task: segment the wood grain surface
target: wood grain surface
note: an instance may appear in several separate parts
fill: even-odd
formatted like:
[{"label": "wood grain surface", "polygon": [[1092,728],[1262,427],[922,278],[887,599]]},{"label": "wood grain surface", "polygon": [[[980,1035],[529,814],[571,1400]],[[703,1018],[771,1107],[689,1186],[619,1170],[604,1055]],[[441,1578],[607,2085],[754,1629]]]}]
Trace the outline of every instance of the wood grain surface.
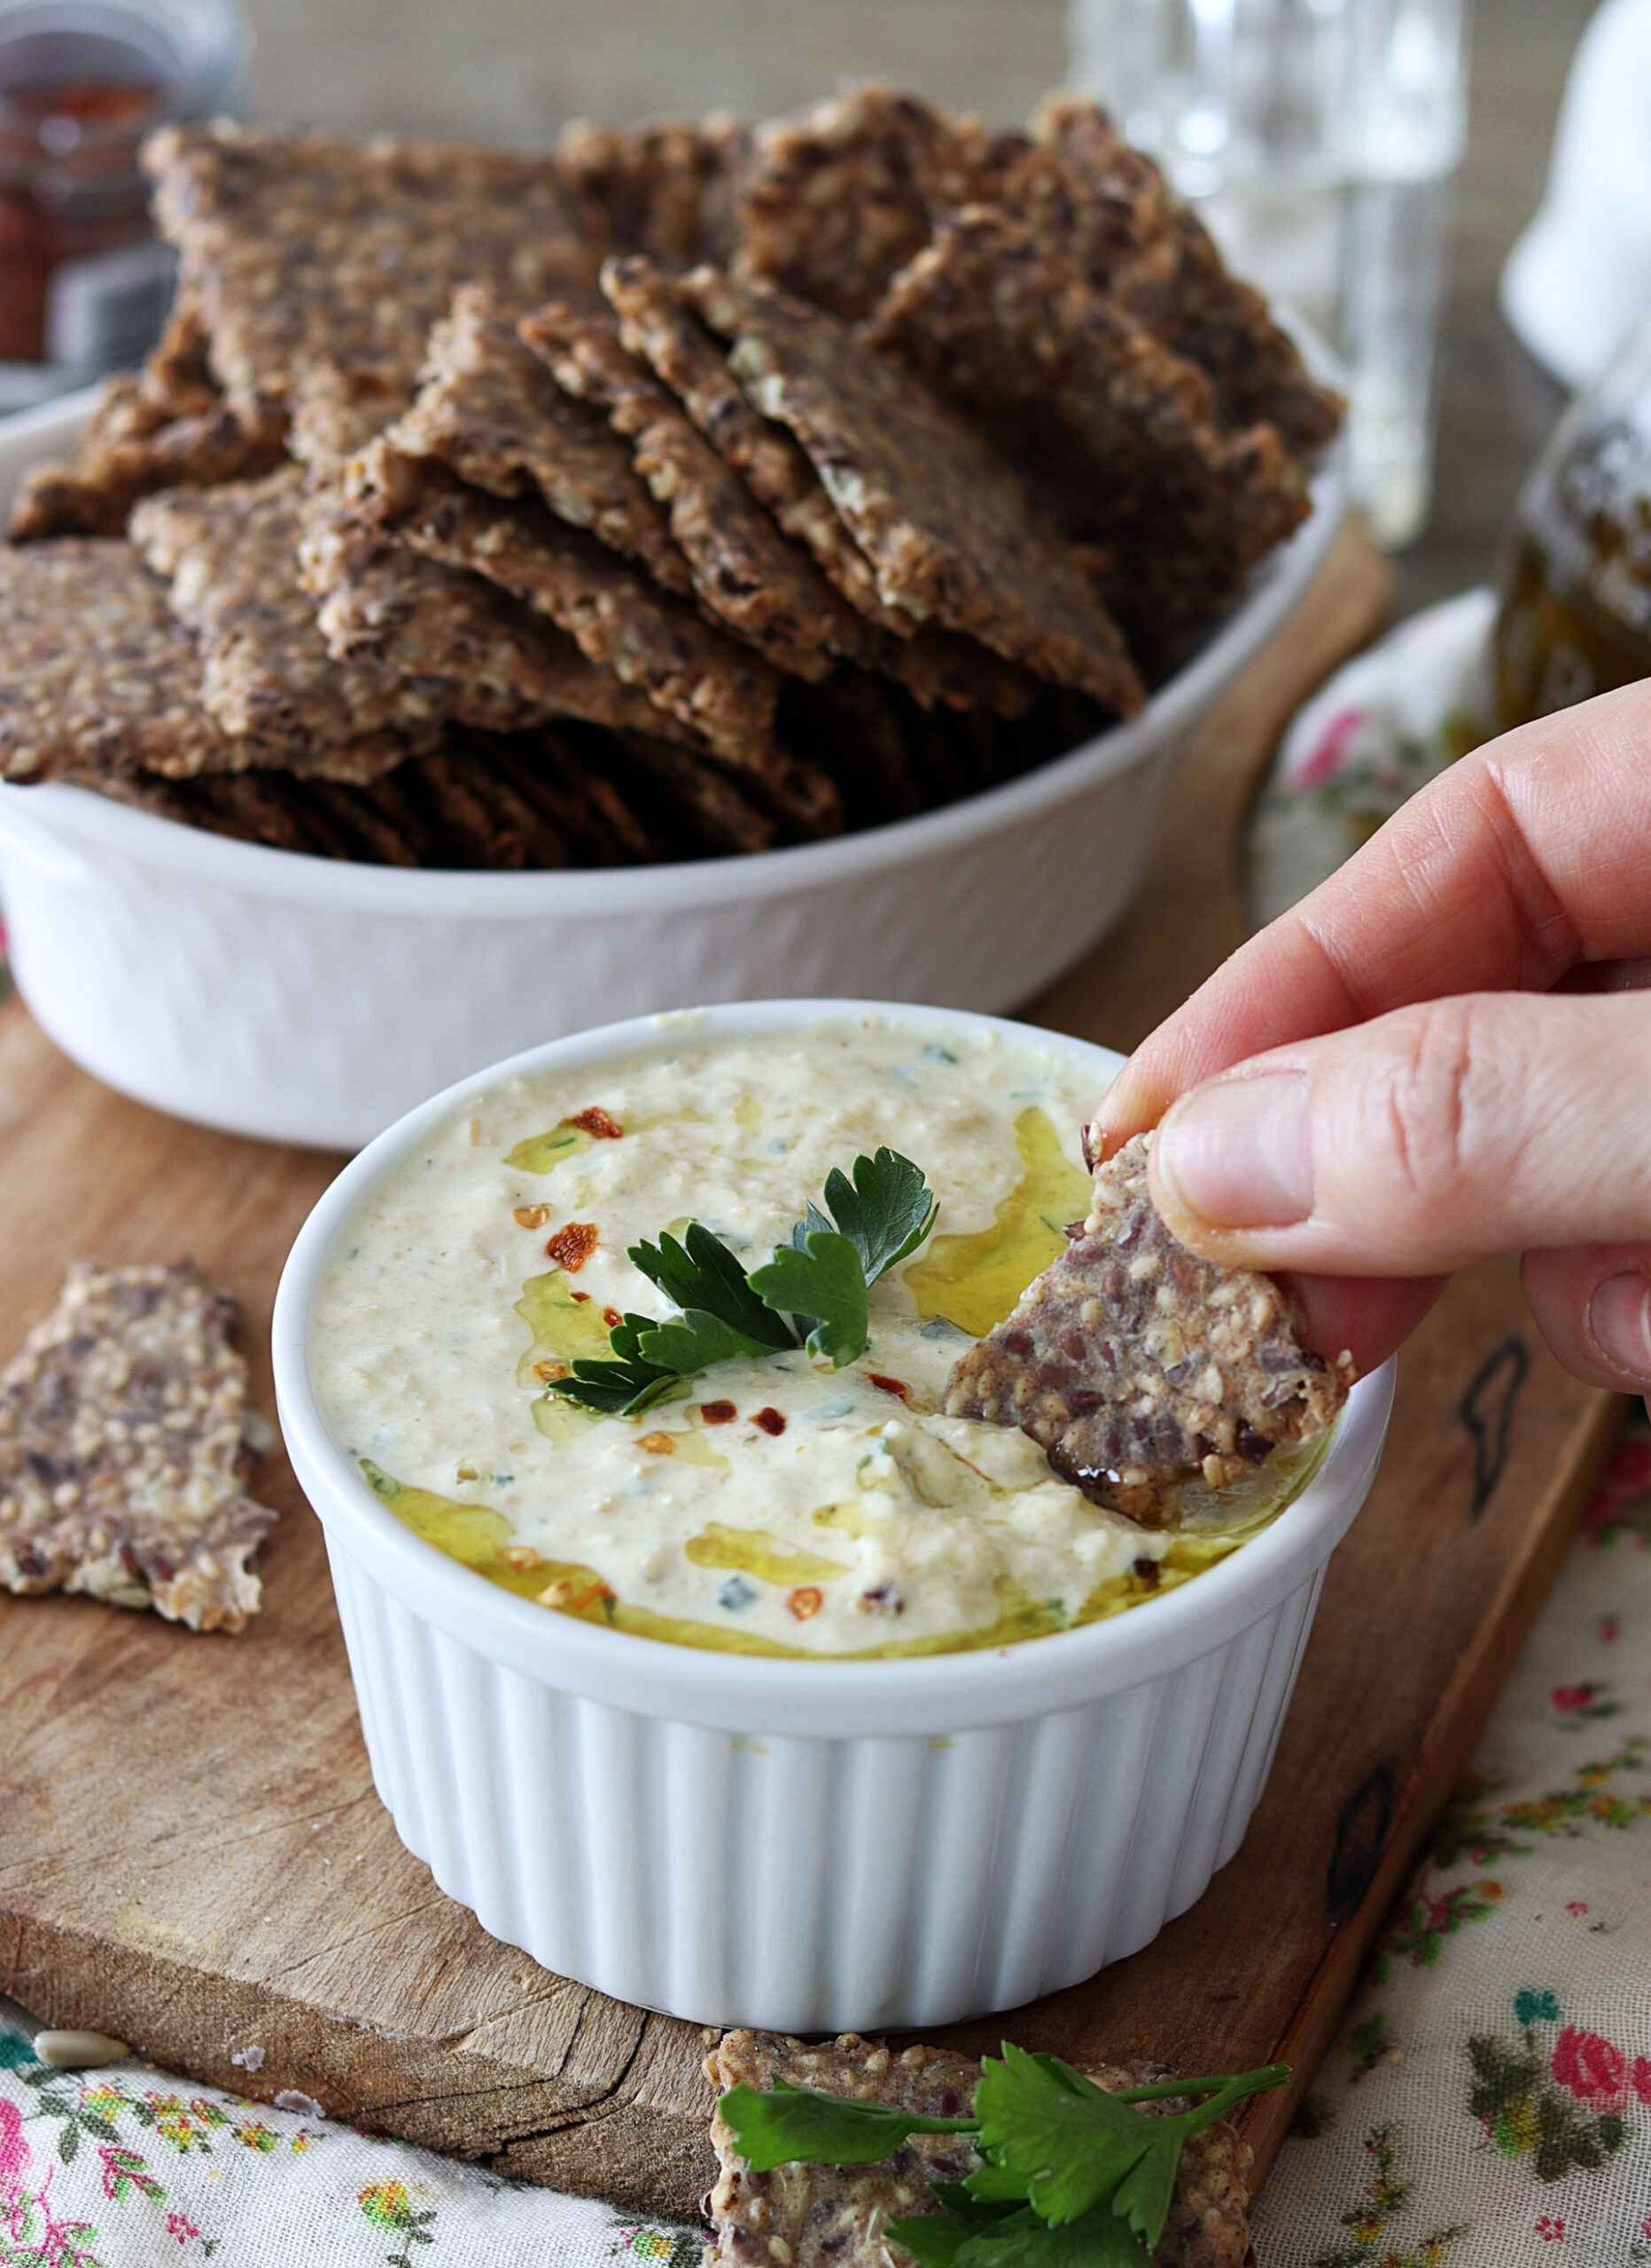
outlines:
[{"label": "wood grain surface", "polygon": [[[83,1599],[0,1600],[0,1986],[51,2023],[96,2023],[170,2069],[266,2099],[294,2087],[357,2123],[640,2210],[689,2214],[709,2173],[700,2030],[604,2000],[487,1937],[401,1846],[370,1787],[317,1528],[277,1455],[254,1484],[286,1517],[263,1553],[266,1608],[241,1638],[205,1637]],[[1621,1406],[1560,1373],[1527,1322],[1511,1268],[1462,1278],[1404,1355],[1392,1442],[1368,1506],[1334,1562],[1271,1783],[1243,1849],[1197,1907],[1133,1959],[1034,2008],[951,2034],[977,2046],[1005,2034],[1076,2055],[1147,2053],[1183,2068],[1234,2068],[1284,2053],[1297,2067],[1292,2098],[1266,2097],[1250,2129],[1264,2167],[1330,2035],[1386,1906],[1478,1730],[1550,1580],[1618,1421]],[[271,1410],[266,1333],[279,1263],[332,1162],[176,1124],[97,1087],[50,1047],[15,1001],[0,1013],[0,1358],[51,1301],[66,1259],[196,1259],[242,1300],[258,1405]],[[1030,1012],[1042,1021],[1128,1047],[1238,940],[1232,843],[1258,768],[1299,698],[1378,625],[1384,571],[1361,538],[1347,536],[1290,627],[1201,732],[1167,797],[1156,866],[1124,927]],[[254,2077],[232,2059],[253,2046],[264,2052]]]}]

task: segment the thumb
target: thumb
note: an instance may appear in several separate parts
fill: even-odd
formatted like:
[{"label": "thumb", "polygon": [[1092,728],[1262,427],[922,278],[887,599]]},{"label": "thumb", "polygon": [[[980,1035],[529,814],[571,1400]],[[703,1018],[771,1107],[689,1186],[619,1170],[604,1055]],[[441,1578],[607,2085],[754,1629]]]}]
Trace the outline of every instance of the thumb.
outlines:
[{"label": "thumb", "polygon": [[1151,1157],[1152,1194],[1171,1230],[1195,1252],[1233,1264],[1334,1276],[1440,1275],[1499,1252],[1651,1239],[1651,994],[1585,998],[1511,993],[1461,996],[1398,1010],[1367,1023],[1253,1057],[1180,1099],[1163,1119]]}]

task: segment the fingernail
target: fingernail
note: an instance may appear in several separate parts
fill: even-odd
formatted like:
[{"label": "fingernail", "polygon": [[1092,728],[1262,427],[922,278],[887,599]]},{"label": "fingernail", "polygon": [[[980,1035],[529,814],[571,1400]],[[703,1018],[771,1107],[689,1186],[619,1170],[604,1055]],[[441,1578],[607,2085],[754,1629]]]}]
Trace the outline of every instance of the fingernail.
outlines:
[{"label": "fingernail", "polygon": [[1180,1210],[1216,1227],[1285,1226],[1305,1219],[1313,1208],[1313,1176],[1306,1076],[1299,1073],[1275,1073],[1212,1084],[1195,1090],[1173,1106],[1161,1124],[1155,1150],[1158,1172],[1169,1195]]},{"label": "fingernail", "polygon": [[1639,1272],[1624,1272],[1608,1278],[1596,1288],[1588,1309],[1588,1328],[1608,1365],[1643,1386],[1651,1379],[1651,1283]]}]

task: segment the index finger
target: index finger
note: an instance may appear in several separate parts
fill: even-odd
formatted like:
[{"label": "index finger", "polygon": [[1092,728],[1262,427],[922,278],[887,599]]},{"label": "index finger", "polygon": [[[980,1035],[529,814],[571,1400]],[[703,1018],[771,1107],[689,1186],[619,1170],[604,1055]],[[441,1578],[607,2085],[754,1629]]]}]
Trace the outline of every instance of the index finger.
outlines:
[{"label": "index finger", "polygon": [[1651,680],[1517,729],[1464,758],[1413,798],[1335,875],[1235,953],[1137,1050],[1103,1099],[1094,1123],[1108,1153],[1158,1117],[1187,1089],[1263,1051],[1359,1022],[1394,1008],[1460,991],[1547,989],[1577,962],[1620,960],[1651,950]]}]

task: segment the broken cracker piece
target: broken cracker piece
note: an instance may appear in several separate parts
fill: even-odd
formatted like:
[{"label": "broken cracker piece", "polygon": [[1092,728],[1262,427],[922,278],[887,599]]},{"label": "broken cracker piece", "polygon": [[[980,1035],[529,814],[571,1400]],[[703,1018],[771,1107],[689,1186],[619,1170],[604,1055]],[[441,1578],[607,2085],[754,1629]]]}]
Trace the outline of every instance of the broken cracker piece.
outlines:
[{"label": "broken cracker piece", "polygon": [[192,1263],[103,1268],[83,1261],[71,1266],[58,1305],[0,1374],[0,1582],[19,1595],[64,1588],[130,1607],[149,1607],[196,1630],[240,1630],[260,1603],[260,1581],[245,1563],[279,1516],[243,1494],[248,1411],[245,1364],[229,1343],[235,1301],[210,1287]]},{"label": "broken cracker piece", "polygon": [[1077,1239],[1028,1289],[1011,1315],[958,1359],[947,1387],[947,1413],[1018,1426],[1042,1447],[1054,1471],[1094,1501],[1150,1525],[1166,1518],[1180,1484],[1198,1478],[1216,1488],[1258,1465],[1278,1448],[1325,1432],[1342,1407],[1356,1372],[1345,1352],[1330,1363],[1307,1344],[1299,1308],[1273,1278],[1201,1261],[1173,1239],[1153,1205],[1147,1177],[1152,1135],[1138,1135],[1096,1172],[1092,1208]]},{"label": "broken cracker piece", "polygon": [[729,362],[755,408],[790,428],[813,462],[835,508],[875,571],[880,596],[924,622],[973,638],[1037,674],[1088,693],[1118,715],[1135,714],[1145,694],[1114,622],[1096,596],[1076,555],[1034,509],[1021,478],[961,416],[899,371],[837,319],[767,290],[738,284],[708,268],[685,278],[685,290],[713,330],[730,341]]},{"label": "broken cracker piece", "polygon": [[[748,2171],[721,2117],[713,2113],[711,2130],[720,2175],[705,2204],[713,2232],[707,2268],[892,2268],[909,2257],[885,2235],[885,2221],[948,2210],[932,2185],[965,2178],[981,2163],[967,2135],[913,2135],[884,2162],[870,2165],[786,2164],[765,2174]],[[704,2069],[720,2093],[741,2083],[762,2089],[775,2083],[944,2118],[968,2115],[981,2071],[977,2059],[920,2044],[899,2051],[850,2033],[819,2046],[770,2033],[736,2031],[725,2033]],[[1243,2268],[1249,2253],[1247,2178],[1253,2155],[1229,2122],[1221,2120],[1190,2136],[1181,2149],[1164,2231],[1153,2255],[1152,2268]],[[1108,2090],[1149,2084],[1169,2076],[1162,2065],[1134,2063],[1082,2067],[1087,2078]],[[1172,2099],[1142,2107],[1146,2116],[1170,2114],[1180,2106]]]}]

